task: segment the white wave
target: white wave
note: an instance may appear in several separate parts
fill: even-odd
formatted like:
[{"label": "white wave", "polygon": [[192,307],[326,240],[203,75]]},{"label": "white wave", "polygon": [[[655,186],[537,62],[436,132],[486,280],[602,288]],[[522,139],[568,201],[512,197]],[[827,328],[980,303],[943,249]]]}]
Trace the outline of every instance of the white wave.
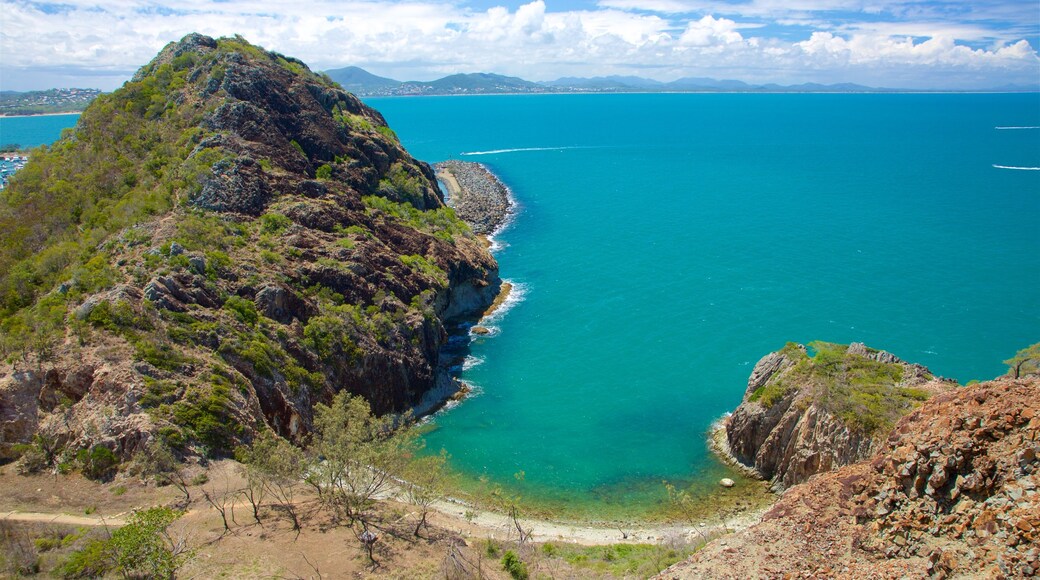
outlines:
[{"label": "white wave", "polygon": [[489,155],[496,154],[522,152],[551,151],[556,151],[576,149],[584,149],[589,147],[573,146],[561,146],[559,147],[537,147],[515,148],[482,151],[466,152],[462,152],[461,155],[466,156]]},{"label": "white wave", "polygon": [[501,320],[504,315],[515,306],[524,300],[528,290],[528,288],[526,284],[509,280],[502,281],[511,284],[511,289],[509,294],[503,303],[492,313],[481,320],[481,325],[486,327],[494,333],[497,328],[487,324]]},{"label": "white wave", "polygon": [[998,130],[1033,130],[1040,129],[1040,126],[996,126],[995,129]]},{"label": "white wave", "polygon": [[482,358],[470,355],[467,355],[464,360],[461,366],[461,370],[465,371],[480,365],[484,362],[484,359]]},{"label": "white wave", "polygon": [[1035,171],[1040,171],[1040,167],[1034,167],[1012,166],[1008,166],[993,164],[992,166],[995,168],[1012,170]]}]

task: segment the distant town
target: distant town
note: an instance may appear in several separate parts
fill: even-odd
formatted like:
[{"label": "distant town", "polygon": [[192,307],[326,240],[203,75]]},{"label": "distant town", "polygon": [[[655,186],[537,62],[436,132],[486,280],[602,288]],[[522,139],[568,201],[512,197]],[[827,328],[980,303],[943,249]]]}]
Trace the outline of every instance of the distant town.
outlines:
[{"label": "distant town", "polygon": [[0,91],[0,116],[32,115],[77,112],[81,111],[102,92],[97,89],[75,88],[61,88],[41,91],[20,92],[12,91]]}]

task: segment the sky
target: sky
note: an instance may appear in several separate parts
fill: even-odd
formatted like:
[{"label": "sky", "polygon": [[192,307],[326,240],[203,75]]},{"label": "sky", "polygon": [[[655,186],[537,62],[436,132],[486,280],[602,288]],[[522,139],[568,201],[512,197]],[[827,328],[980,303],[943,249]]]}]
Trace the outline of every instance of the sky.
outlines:
[{"label": "sky", "polygon": [[634,75],[668,82],[686,76],[782,84],[851,82],[877,87],[921,89],[985,89],[1011,84],[1040,86],[1040,3],[1036,0],[353,0],[183,0],[174,3],[145,0],[70,0],[50,2],[0,0],[0,90],[33,90],[60,87],[116,89],[166,44],[194,31],[215,37],[240,34],[252,43],[306,61],[316,71],[357,65],[375,74],[401,80],[430,80],[453,73],[490,72],[543,81],[569,76]]}]

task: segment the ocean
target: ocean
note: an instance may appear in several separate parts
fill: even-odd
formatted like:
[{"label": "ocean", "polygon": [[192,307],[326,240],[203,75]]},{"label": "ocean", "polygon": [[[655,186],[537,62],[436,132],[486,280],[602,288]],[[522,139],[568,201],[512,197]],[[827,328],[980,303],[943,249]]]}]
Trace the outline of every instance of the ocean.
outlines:
[{"label": "ocean", "polygon": [[[427,450],[446,450],[471,487],[494,487],[578,517],[627,518],[655,511],[664,501],[663,480],[690,487],[707,498],[719,478],[735,476],[706,449],[706,434],[712,423],[739,404],[755,361],[789,341],[863,342],[962,382],[993,378],[1007,370],[1002,361],[1040,337],[1040,94],[618,94],[395,98],[368,99],[386,118],[410,153],[426,162],[455,159],[483,162],[511,188],[519,211],[497,238],[501,275],[517,287],[513,302],[490,323],[494,334],[474,339],[458,375],[475,388],[473,396],[437,415],[427,424]],[[9,119],[0,119],[3,142],[19,142]]]},{"label": "ocean", "polygon": [[51,143],[59,138],[62,130],[74,125],[80,116],[77,112],[70,114],[13,117],[0,117],[0,146],[8,146],[15,145],[21,148],[29,148]]}]

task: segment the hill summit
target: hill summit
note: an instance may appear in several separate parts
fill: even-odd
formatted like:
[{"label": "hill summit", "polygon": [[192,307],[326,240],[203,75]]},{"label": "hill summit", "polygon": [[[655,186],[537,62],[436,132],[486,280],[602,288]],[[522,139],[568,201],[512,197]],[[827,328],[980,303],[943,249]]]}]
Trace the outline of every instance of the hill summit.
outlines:
[{"label": "hill summit", "polygon": [[0,458],[12,459],[26,443],[42,449],[47,462],[99,445],[125,459],[156,437],[188,453],[226,450],[268,428],[295,440],[309,432],[313,406],[344,390],[364,396],[378,414],[409,410],[431,391],[452,389],[439,352],[452,322],[479,315],[493,300],[500,286],[496,263],[480,240],[445,206],[430,166],[409,156],[380,114],[298,60],[261,49],[239,37],[215,39],[193,34],[167,46],[119,90],[99,97],[53,147],[38,149],[0,197],[0,347],[6,360],[0,367]]}]

